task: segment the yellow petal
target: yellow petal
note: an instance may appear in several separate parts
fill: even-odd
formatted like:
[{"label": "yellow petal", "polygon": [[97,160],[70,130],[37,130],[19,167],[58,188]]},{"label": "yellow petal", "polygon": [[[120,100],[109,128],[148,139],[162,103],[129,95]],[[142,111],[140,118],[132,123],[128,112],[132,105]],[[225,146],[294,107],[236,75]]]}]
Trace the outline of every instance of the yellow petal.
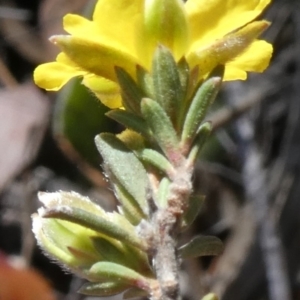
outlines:
[{"label": "yellow petal", "polygon": [[269,64],[272,54],[273,49],[271,44],[270,44],[265,41],[261,40],[257,40],[252,44],[250,45],[244,53],[231,62],[226,65],[224,77],[225,81],[235,80],[239,79],[244,80],[248,77],[246,71],[257,72],[262,72],[266,69]]},{"label": "yellow petal", "polygon": [[91,35],[91,31],[93,28],[93,22],[81,16],[73,14],[68,14],[64,16],[63,21],[63,26],[64,28],[69,34],[82,36],[88,37]]},{"label": "yellow petal", "polygon": [[100,31],[102,36],[110,38],[111,40],[118,41],[120,45],[125,45],[128,50],[132,55],[137,56],[136,49],[136,38],[140,29],[142,25],[142,15],[144,3],[144,0],[98,0],[95,9],[93,16],[93,19],[97,27]]},{"label": "yellow petal", "polygon": [[81,68],[86,71],[113,81],[116,81],[116,77],[114,68],[117,66],[121,67],[134,77],[137,63],[136,58],[127,53],[122,52],[122,50],[100,43],[98,40],[92,41],[89,39],[84,39],[83,37],[60,35],[62,36],[52,36],[51,41],[58,45],[69,58]]},{"label": "yellow petal", "polygon": [[[187,59],[190,66],[194,67],[195,65],[199,65],[200,75],[201,77],[205,75],[214,69],[217,65],[221,64],[225,65],[243,53],[255,40],[269,25],[269,23],[265,21],[256,21],[248,24],[239,30],[227,35],[223,38],[217,40],[203,48],[197,49],[196,51],[192,52],[187,55]],[[254,61],[256,56],[253,56]]]},{"label": "yellow petal", "polygon": [[225,81],[242,80],[246,80],[247,78],[247,72],[239,68],[229,64],[227,66],[226,64],[224,76],[223,80]]},{"label": "yellow petal", "polygon": [[262,40],[256,40],[255,42],[250,45],[244,53],[229,64],[230,65],[238,67],[244,69],[245,71],[258,72],[262,72],[266,69],[269,64],[272,55],[273,49],[272,45]]},{"label": "yellow petal", "polygon": [[269,4],[271,0],[209,0],[211,1],[203,0],[188,0],[185,5],[189,21],[191,33],[191,40],[197,43],[191,46],[191,50],[194,50],[214,41],[215,39],[220,38],[255,19],[265,8]]},{"label": "yellow petal", "polygon": [[[64,29],[73,36],[81,39],[90,41],[90,43],[94,43],[96,41],[100,44],[113,48],[130,56],[136,56],[135,52],[135,48],[132,43],[129,43],[128,35],[123,31],[123,32],[116,28],[118,35],[122,32],[122,38],[127,37],[126,38],[126,42],[122,39],[120,41],[119,37],[114,37],[114,34],[110,32],[105,32],[105,28],[100,25],[96,22],[90,21],[78,15],[69,14],[64,17]],[[114,27],[114,23],[110,23],[109,30],[112,31]]]},{"label": "yellow petal", "polygon": [[77,69],[73,66],[68,65],[60,62],[52,62],[50,63],[46,63],[39,66],[35,69],[34,74],[34,80],[36,84],[40,87],[50,91],[57,91],[63,86],[71,79],[78,76],[82,76],[87,73],[83,70]]},{"label": "yellow petal", "polygon": [[104,105],[112,109],[121,107],[122,105],[122,101],[120,93],[120,89],[118,85],[115,83],[102,77],[94,76],[87,76],[83,79],[82,83],[91,90],[92,90]]}]

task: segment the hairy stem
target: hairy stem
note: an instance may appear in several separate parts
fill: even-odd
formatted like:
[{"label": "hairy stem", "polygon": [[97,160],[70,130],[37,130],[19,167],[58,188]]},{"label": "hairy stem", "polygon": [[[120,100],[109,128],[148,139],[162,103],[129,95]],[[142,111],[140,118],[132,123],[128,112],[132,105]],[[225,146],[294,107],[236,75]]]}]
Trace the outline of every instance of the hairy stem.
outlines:
[{"label": "hairy stem", "polygon": [[191,168],[185,167],[178,167],[176,170],[176,174],[173,179],[171,186],[170,193],[168,197],[168,206],[157,210],[152,219],[152,224],[154,229],[154,253],[153,257],[156,274],[159,284],[160,292],[155,296],[153,292],[152,299],[155,300],[175,300],[180,299],[179,284],[179,261],[176,249],[178,226],[180,218],[187,205],[187,202],[192,191],[192,187],[191,176],[192,172]]}]

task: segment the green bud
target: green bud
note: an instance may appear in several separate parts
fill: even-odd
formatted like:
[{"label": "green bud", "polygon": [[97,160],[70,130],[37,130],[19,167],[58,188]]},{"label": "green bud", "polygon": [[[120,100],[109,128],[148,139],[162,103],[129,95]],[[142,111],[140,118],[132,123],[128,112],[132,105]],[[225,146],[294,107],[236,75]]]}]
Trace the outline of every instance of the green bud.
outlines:
[{"label": "green bud", "polygon": [[[50,256],[64,263],[67,268],[80,273],[96,262],[102,259],[102,255],[96,250],[92,242],[91,237],[99,235],[96,231],[90,229],[83,226],[62,220],[52,219],[48,219],[42,218],[45,212],[45,208],[40,208],[37,214],[33,214],[33,231],[41,248],[45,250]],[[47,203],[51,206],[54,198],[61,199],[60,192],[56,193],[40,193],[39,197],[42,202]],[[88,207],[89,203],[85,203],[82,205]],[[91,203],[91,207],[95,204]]]},{"label": "green bud", "polygon": [[174,54],[176,59],[180,59],[186,51],[189,39],[189,34],[188,25],[183,2],[182,0],[145,0],[144,25],[147,38],[149,39],[148,44],[152,44],[155,49],[158,44],[161,44],[169,48]]}]

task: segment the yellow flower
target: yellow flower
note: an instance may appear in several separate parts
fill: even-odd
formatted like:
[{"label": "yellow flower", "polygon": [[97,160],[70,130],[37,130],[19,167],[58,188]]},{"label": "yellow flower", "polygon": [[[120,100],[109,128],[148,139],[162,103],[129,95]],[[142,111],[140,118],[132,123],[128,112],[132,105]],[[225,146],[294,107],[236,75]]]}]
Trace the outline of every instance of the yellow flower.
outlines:
[{"label": "yellow flower", "polygon": [[153,53],[158,44],[162,44],[169,48],[177,61],[184,55],[191,68],[199,64],[200,76],[204,76],[219,64],[226,64],[224,80],[246,79],[248,71],[261,72],[268,66],[272,51],[272,46],[268,43],[257,38],[269,24],[265,21],[252,21],[259,16],[271,0],[189,0],[184,3],[182,0],[98,0],[94,12],[92,21],[86,19],[77,15],[69,14],[64,17],[64,28],[70,35],[53,36],[50,40],[61,48],[62,52],[58,56],[56,61],[40,65],[35,71],[34,76],[36,84],[47,90],[57,91],[73,77],[83,77],[83,83],[95,93],[105,105],[114,108],[121,106],[121,98],[115,72],[115,66],[123,68],[134,77],[137,63],[150,72]]}]

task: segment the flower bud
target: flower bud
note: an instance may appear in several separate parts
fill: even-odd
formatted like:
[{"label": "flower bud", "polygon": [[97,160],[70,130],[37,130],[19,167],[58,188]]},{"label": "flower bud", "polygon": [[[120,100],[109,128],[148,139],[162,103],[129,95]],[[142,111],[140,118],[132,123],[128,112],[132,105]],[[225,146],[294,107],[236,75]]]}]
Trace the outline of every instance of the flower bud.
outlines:
[{"label": "flower bud", "polygon": [[144,23],[145,36],[147,39],[148,50],[152,51],[148,55],[152,56],[154,50],[158,44],[164,45],[172,51],[176,60],[179,60],[185,52],[188,46],[189,38],[188,40],[189,33],[187,19],[183,1],[181,0],[145,0]]}]

